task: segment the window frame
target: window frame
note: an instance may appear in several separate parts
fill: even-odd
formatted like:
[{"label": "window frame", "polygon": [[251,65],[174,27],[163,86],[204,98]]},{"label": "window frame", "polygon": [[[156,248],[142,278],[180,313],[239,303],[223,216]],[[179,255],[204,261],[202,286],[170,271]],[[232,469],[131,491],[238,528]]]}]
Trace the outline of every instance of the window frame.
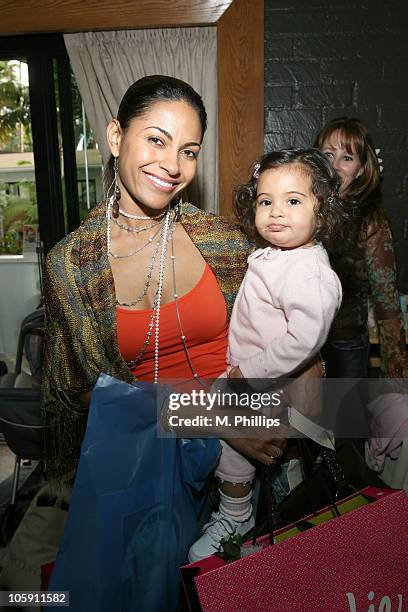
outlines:
[{"label": "window frame", "polygon": [[[77,178],[70,64],[62,34],[41,34],[22,36],[0,36],[0,60],[21,59],[28,63],[30,108],[32,121],[31,125],[32,133],[40,237],[43,244],[44,256],[64,236],[78,227],[80,223],[79,204],[77,188]],[[67,219],[65,223],[63,191],[62,186],[54,76],[54,61],[57,62],[59,101],[64,168],[64,182],[66,197]]]}]

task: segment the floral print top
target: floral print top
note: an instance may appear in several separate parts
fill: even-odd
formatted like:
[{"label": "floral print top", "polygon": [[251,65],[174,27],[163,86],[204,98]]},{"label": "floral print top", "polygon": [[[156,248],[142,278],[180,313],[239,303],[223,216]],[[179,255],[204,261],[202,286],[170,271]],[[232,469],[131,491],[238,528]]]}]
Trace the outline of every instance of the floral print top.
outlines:
[{"label": "floral print top", "polygon": [[343,289],[343,302],[332,326],[330,335],[335,338],[349,339],[366,328],[368,315],[368,297],[372,302],[379,335],[382,376],[402,378],[406,369],[406,353],[405,336],[397,286],[396,269],[392,235],[389,221],[382,207],[375,205],[350,207],[351,218],[347,241],[341,250],[330,254],[331,265],[339,276]]}]

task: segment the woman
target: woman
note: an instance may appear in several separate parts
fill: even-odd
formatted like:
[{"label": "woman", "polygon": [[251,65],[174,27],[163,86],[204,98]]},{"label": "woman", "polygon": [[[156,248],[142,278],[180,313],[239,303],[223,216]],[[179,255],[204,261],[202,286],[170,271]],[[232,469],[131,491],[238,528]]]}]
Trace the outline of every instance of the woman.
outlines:
[{"label": "woman", "polygon": [[[207,120],[202,98],[186,83],[167,76],[150,76],[141,79],[129,87],[120,104],[117,116],[107,126],[107,141],[112,154],[106,170],[107,201],[97,206],[79,228],[56,245],[48,255],[45,272],[46,348],[43,382],[43,411],[49,428],[46,438],[46,472],[50,479],[69,483],[74,476],[87,423],[88,407],[94,385],[101,371],[130,384],[136,379],[155,382],[172,379],[215,378],[226,370],[227,329],[230,312],[245,271],[250,244],[238,228],[225,219],[202,211],[182,201],[182,193],[194,178]],[[231,444],[248,456],[270,465],[284,442],[265,437],[259,440],[243,439],[230,440]]]},{"label": "woman", "polygon": [[[217,377],[226,368],[227,324],[234,300],[246,268],[246,259],[250,245],[238,229],[225,219],[204,212],[189,204],[182,203],[182,192],[193,180],[206,126],[206,112],[200,96],[185,82],[166,76],[149,76],[141,79],[129,87],[120,104],[117,116],[107,126],[107,140],[112,154],[107,167],[108,194],[105,202],[97,206],[79,228],[54,247],[47,258],[45,276],[47,339],[43,381],[43,412],[50,427],[46,442],[47,472],[50,478],[61,479],[76,468],[87,419],[87,411],[92,389],[101,371],[131,383],[135,378],[157,382],[161,378]],[[270,440],[235,440],[241,451],[263,462],[268,462],[277,450]]]},{"label": "woman", "polygon": [[323,352],[328,377],[363,378],[368,377],[369,340],[367,326],[369,296],[373,306],[378,329],[381,354],[381,375],[387,377],[403,378],[405,365],[405,337],[399,303],[393,243],[389,221],[380,203],[379,182],[380,169],[371,136],[361,119],[342,117],[329,121],[317,135],[314,145],[326,154],[340,178],[340,194],[350,214],[350,225],[348,238],[342,250],[330,254],[331,264],[339,276],[343,287],[343,303],[335,319]]}]

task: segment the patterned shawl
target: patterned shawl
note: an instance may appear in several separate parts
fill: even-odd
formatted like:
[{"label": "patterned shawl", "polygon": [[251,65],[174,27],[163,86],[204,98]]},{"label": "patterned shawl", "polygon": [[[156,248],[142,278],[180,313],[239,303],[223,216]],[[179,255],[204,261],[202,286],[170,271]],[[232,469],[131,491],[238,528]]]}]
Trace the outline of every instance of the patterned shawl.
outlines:
[{"label": "patterned shawl", "polygon": [[[46,318],[46,347],[42,386],[42,408],[46,424],[45,447],[47,477],[59,479],[76,469],[87,421],[87,410],[80,401],[80,394],[92,389],[100,373],[103,372],[129,383],[135,380],[118,350],[114,283],[107,255],[105,208],[103,203],[96,207],[78,229],[59,242],[47,256],[44,279]],[[192,240],[214,272],[225,299],[229,317],[238,290],[246,269],[246,262],[251,246],[238,228],[226,219],[204,212],[189,204],[183,204],[181,222]]]}]

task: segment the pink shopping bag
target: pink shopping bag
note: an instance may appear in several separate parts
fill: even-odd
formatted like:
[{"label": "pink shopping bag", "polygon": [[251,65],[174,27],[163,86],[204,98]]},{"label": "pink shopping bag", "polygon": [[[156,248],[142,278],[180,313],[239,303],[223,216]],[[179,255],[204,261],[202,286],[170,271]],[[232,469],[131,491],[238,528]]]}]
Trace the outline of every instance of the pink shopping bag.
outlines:
[{"label": "pink shopping bag", "polygon": [[[337,519],[328,507],[317,514],[276,532],[275,536],[279,543],[269,546],[267,536],[258,540],[266,546],[259,552],[229,564],[214,556],[181,569],[191,611],[200,610],[204,612],[379,612],[408,612],[408,498],[403,491],[369,487],[342,501],[338,506],[341,514]],[[378,500],[357,508],[360,498]],[[307,524],[313,528],[302,532]]]}]

